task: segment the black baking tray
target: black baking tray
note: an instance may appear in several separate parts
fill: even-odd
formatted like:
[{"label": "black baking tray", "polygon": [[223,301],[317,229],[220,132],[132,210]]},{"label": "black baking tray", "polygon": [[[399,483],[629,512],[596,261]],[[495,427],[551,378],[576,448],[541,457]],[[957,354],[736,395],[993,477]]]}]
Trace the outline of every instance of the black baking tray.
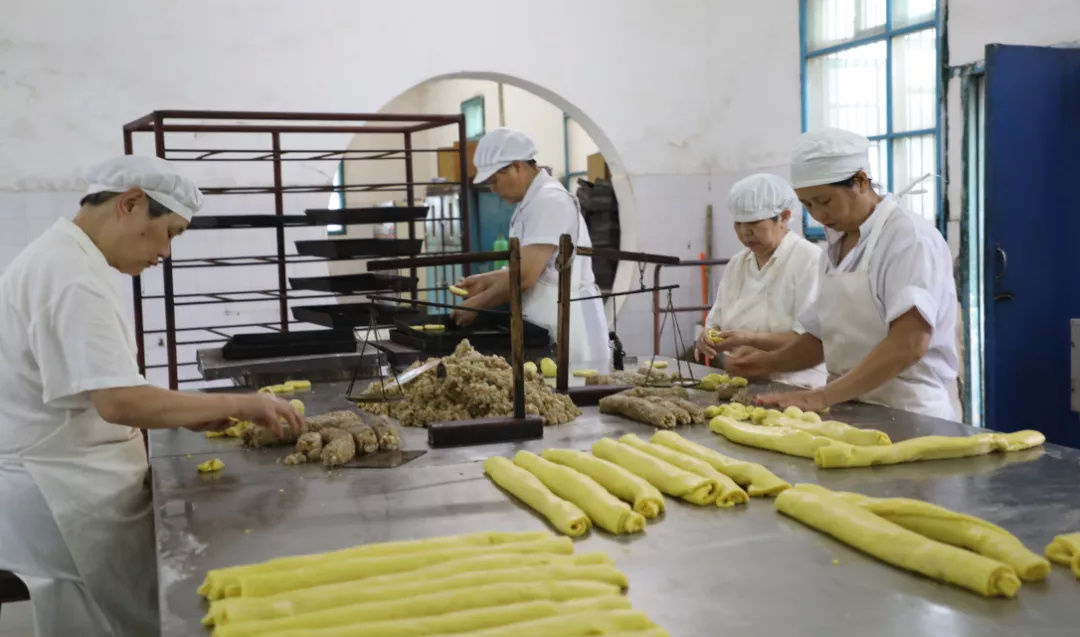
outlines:
[{"label": "black baking tray", "polygon": [[316,225],[333,224],[343,225],[368,224],[415,221],[426,218],[429,209],[424,206],[408,206],[404,207],[373,207],[329,209],[305,209],[305,216]]},{"label": "black baking tray", "polygon": [[244,215],[196,215],[192,219],[187,229],[224,229],[257,228],[269,228],[283,226],[307,226],[316,225],[307,217],[303,215],[242,214]]},{"label": "black baking tray", "polygon": [[256,333],[238,334],[231,336],[223,347],[222,356],[227,360],[242,360],[247,359],[354,352],[357,347],[357,341],[351,330],[309,330],[311,331]]},{"label": "black baking tray", "polygon": [[[444,355],[452,353],[462,339],[467,338],[475,349],[486,354],[507,354],[510,350],[509,315],[480,314],[470,326],[458,327],[447,314],[426,314],[415,317],[394,317],[395,328],[389,334],[391,341],[412,347],[431,355]],[[548,330],[524,320],[524,345],[526,349],[540,349],[549,348],[551,339]],[[440,332],[417,331],[412,325],[439,324],[445,325],[445,330]]]},{"label": "black baking tray", "polygon": [[383,273],[363,273],[357,274],[316,277],[289,277],[290,285],[293,289],[348,293],[385,290],[404,291],[415,289],[417,285],[417,278]]},{"label": "black baking tray", "polygon": [[292,307],[292,312],[295,319],[335,329],[350,329],[356,327],[365,327],[371,324],[373,313],[375,325],[387,325],[392,323],[395,317],[415,317],[421,313],[413,307],[377,302],[358,302],[356,303],[330,304]]},{"label": "black baking tray", "polygon": [[361,257],[416,255],[420,253],[423,239],[383,239],[365,238],[363,239],[314,240],[303,240],[295,242],[297,252],[302,255],[323,257],[333,259],[344,259]]}]

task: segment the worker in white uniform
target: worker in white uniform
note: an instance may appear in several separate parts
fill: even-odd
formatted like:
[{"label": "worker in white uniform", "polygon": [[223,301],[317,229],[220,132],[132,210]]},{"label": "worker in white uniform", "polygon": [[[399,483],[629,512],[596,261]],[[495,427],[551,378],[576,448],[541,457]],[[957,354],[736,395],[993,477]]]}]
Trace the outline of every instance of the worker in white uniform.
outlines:
[{"label": "worker in white uniform", "polygon": [[231,416],[278,430],[283,424],[302,429],[302,419],[287,402],[265,394],[183,393],[150,387],[137,368],[135,339],[114,280],[117,271],[134,276],[170,255],[170,241],[184,230],[203,200],[199,190],[161,158],[126,156],[89,170],[90,186],[74,219],[62,218],[27,246],[0,276],[0,409],[0,568],[17,574],[29,588],[36,636],[154,635],[159,632],[155,545],[144,441],[137,428],[186,427],[197,431],[223,429]]},{"label": "worker in white uniform", "polygon": [[[534,159],[538,149],[532,139],[524,133],[506,128],[496,128],[483,137],[477,145],[473,159],[477,169],[474,184],[489,183],[492,191],[508,202],[517,204],[510,222],[509,237],[519,239],[521,248],[522,304],[524,317],[549,331],[553,340],[557,336],[558,298],[558,270],[556,261],[561,234],[570,234],[575,247],[591,247],[591,240],[577,201],[560,182],[538,167]],[[601,299],[594,298],[570,303],[570,362],[575,365],[587,363],[605,367],[610,357],[607,324]],[[453,314],[455,322],[463,326],[475,319],[476,314],[466,308],[490,308],[509,302],[509,270],[504,269],[468,277],[458,284],[470,294]],[[590,258],[578,255],[572,259],[570,299],[596,296],[600,293],[595,281]]]},{"label": "worker in white uniform", "polygon": [[799,318],[807,333],[777,351],[748,350],[728,358],[728,369],[747,375],[797,370],[825,361],[830,381],[820,389],[758,396],[761,404],[816,410],[854,399],[954,421],[960,413],[955,381],[958,363],[955,343],[956,297],[950,253],[944,238],[928,221],[902,207],[892,194],[878,195],[871,186],[867,138],[841,129],[823,129],[805,133],[794,148],[791,167],[792,186],[810,215],[825,227],[827,248],[821,255],[818,299]]},{"label": "worker in white uniform", "polygon": [[[729,192],[728,206],[733,218],[735,233],[745,248],[732,257],[724,270],[714,301],[696,345],[695,358],[707,357],[716,359],[719,353],[750,347],[766,351],[777,350],[797,339],[802,329],[796,320],[817,295],[819,247],[788,229],[791,216],[799,204],[795,194],[784,178],[762,172],[738,181]],[[801,387],[820,387],[826,383],[826,372],[823,363],[809,369],[769,375],[771,380]],[[713,343],[709,330],[719,331],[720,343]]]}]

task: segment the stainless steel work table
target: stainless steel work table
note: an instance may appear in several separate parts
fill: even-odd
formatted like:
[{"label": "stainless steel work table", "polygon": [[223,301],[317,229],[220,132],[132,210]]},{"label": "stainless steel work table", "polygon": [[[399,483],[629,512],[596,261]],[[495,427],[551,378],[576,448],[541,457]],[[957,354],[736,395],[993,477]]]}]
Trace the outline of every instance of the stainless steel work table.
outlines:
[{"label": "stainless steel work table", "polygon": [[[363,543],[418,538],[484,530],[533,530],[547,528],[543,520],[496,488],[484,476],[479,461],[491,455],[512,456],[519,448],[538,452],[546,447],[588,448],[597,438],[632,432],[649,436],[653,428],[586,408],[584,415],[567,425],[546,428],[544,440],[431,451],[400,468],[327,470],[318,465],[282,466],[283,449],[244,450],[236,440],[212,439],[187,431],[152,432],[150,440],[163,636],[199,635],[205,607],[195,590],[208,569],[291,554],[325,551]],[[595,530],[577,544],[576,552],[603,551],[630,577],[629,600],[676,636],[775,635],[1062,635],[1080,632],[1080,583],[1065,566],[1055,565],[1046,582],[1024,583],[1016,599],[990,599],[886,565],[774,511],[772,498],[756,498],[736,508],[695,507],[668,497],[668,512],[641,535],[616,537]],[[1017,453],[859,469],[818,470],[812,461],[736,445],[700,425],[678,428],[679,434],[735,457],[762,463],[790,482],[811,482],[873,496],[913,496],[1003,525],[1038,554],[1055,534],[1080,530],[1080,452],[1053,445]],[[833,410],[833,418],[886,431],[895,441],[926,434],[964,435],[978,431],[963,425],[868,405],[842,405]],[[343,384],[316,384],[311,392],[298,394],[312,414],[346,406]],[[194,465],[211,457],[220,457],[226,465],[221,474],[198,474]],[[424,430],[404,429],[405,448],[427,449]],[[708,403],[708,395],[699,391],[698,402]]]}]

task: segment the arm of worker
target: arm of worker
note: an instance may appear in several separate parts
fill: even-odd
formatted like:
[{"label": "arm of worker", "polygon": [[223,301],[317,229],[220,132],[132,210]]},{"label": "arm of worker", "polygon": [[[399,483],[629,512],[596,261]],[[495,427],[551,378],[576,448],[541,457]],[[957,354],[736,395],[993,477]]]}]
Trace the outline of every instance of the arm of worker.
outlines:
[{"label": "arm of worker", "polygon": [[917,310],[911,309],[892,322],[887,335],[860,363],[846,373],[819,389],[806,391],[766,394],[758,397],[759,404],[784,408],[793,405],[805,410],[817,411],[838,403],[854,399],[882,385],[922,358],[930,344],[932,329]]},{"label": "arm of worker", "polygon": [[731,374],[748,377],[763,377],[773,373],[796,371],[809,368],[819,364],[824,360],[824,352],[821,340],[809,333],[803,333],[797,335],[781,348],[771,351],[745,346],[729,353],[725,361],[725,369]]},{"label": "arm of worker", "polygon": [[[453,321],[460,326],[468,325],[476,319],[476,313],[467,310],[471,308],[483,309],[506,304],[510,299],[509,269],[505,268],[500,270],[466,278],[458,285],[468,291],[469,295],[452,314]],[[523,291],[530,289],[539,279],[557,246],[546,244],[531,244],[521,247],[521,274]]]},{"label": "arm of worker", "polygon": [[284,420],[293,431],[302,431],[304,427],[303,419],[291,404],[284,400],[265,393],[238,394],[226,393],[219,394],[178,392],[158,388],[148,385],[99,389],[90,392],[91,401],[101,417],[111,423],[150,429],[185,427],[197,430],[216,429],[226,425],[230,417],[268,428],[280,435]]}]

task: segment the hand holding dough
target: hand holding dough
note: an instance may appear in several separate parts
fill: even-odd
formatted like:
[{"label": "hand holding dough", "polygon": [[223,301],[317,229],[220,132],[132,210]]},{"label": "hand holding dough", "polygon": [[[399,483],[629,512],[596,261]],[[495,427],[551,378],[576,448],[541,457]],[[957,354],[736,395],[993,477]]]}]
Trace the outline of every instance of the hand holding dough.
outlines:
[{"label": "hand holding dough", "polygon": [[738,460],[724,455],[712,449],[686,439],[674,432],[668,431],[657,431],[651,438],[652,442],[670,448],[708,463],[715,469],[733,479],[736,483],[745,488],[749,496],[774,496],[791,486],[760,464]]},{"label": "hand holding dough", "polygon": [[546,449],[540,454],[543,458],[572,468],[594,479],[612,494],[632,504],[633,509],[649,520],[664,512],[663,495],[649,482],[618,465],[583,452],[566,449]]},{"label": "hand holding dough", "polygon": [[701,476],[677,467],[625,444],[620,443],[610,438],[602,438],[593,445],[592,452],[596,456],[615,463],[647,480],[662,492],[685,500],[694,504],[702,505],[714,503],[720,489],[719,485],[714,479]]},{"label": "hand holding dough", "polygon": [[1030,429],[1011,433],[982,433],[964,437],[928,436],[914,438],[883,446],[856,446],[840,442],[818,448],[813,457],[818,466],[824,468],[853,467],[893,464],[922,460],[945,459],[982,455],[995,451],[1016,451],[1044,444],[1045,437],[1039,432]]},{"label": "hand holding dough", "polygon": [[572,537],[579,537],[588,531],[591,526],[588,516],[576,505],[557,496],[534,475],[503,457],[494,456],[487,459],[483,465],[485,473],[498,485],[542,515],[560,532]]},{"label": "hand holding dough", "polygon": [[731,478],[720,472],[704,461],[660,445],[645,441],[634,434],[627,434],[620,437],[618,441],[680,468],[698,475],[715,480],[719,487],[718,494],[715,501],[718,507],[725,508],[747,502],[749,496]]}]

